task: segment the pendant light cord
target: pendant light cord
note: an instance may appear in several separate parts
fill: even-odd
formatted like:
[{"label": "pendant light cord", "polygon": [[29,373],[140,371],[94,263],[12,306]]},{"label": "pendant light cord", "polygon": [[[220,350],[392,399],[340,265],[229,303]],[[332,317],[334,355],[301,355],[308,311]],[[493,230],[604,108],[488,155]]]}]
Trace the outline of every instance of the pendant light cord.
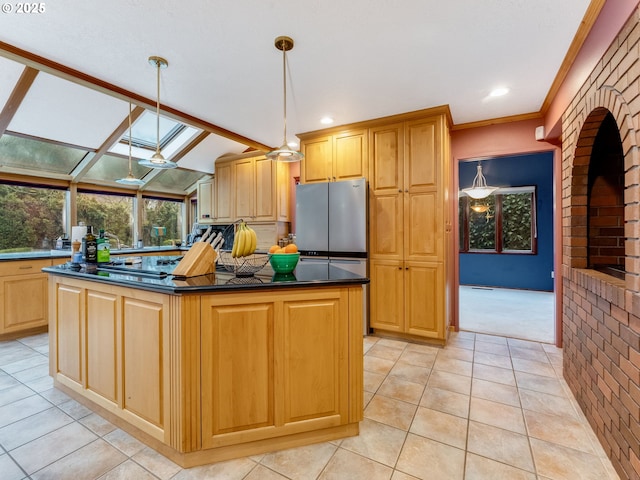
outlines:
[{"label": "pendant light cord", "polygon": [[283,62],[283,83],[284,103],[283,101],[284,107],[284,136],[283,145],[286,145],[287,141],[287,129],[286,131],[287,123],[286,115],[287,113],[287,101],[286,78],[286,40],[284,39],[282,40]]},{"label": "pendant light cord", "polygon": [[129,155],[128,161],[129,167],[129,176],[133,176],[132,173],[132,137],[131,139],[132,133],[132,122],[131,118],[132,112],[132,105],[130,101],[129,103],[128,129],[129,143],[128,141]]},{"label": "pendant light cord", "polygon": [[156,154],[160,155],[160,138],[159,134],[160,112],[160,68],[161,68],[159,60],[156,60],[157,72],[157,94],[156,123],[157,143],[156,150]]}]

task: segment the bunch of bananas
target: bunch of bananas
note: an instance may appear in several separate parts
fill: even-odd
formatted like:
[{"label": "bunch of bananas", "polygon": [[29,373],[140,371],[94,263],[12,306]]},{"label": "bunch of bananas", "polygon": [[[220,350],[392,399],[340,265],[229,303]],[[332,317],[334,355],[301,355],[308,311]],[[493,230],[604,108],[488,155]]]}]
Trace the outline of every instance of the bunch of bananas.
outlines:
[{"label": "bunch of bananas", "polygon": [[233,258],[244,257],[252,254],[255,252],[257,244],[257,236],[255,231],[244,222],[241,222],[235,234],[232,250],[231,254]]}]

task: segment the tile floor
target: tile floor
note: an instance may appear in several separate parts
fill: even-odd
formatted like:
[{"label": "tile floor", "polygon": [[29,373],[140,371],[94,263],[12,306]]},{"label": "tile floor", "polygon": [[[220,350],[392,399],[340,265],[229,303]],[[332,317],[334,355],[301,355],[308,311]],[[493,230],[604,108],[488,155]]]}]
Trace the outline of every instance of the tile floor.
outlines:
[{"label": "tile floor", "polygon": [[531,480],[601,480],[618,478],[561,378],[562,352],[551,345],[466,332],[453,334],[447,347],[439,348],[374,337],[365,337],[365,417],[358,437],[260,455],[184,470],[52,387],[52,381],[47,372],[47,334],[32,336],[16,341],[0,342],[0,476],[3,480],[24,479],[136,479],[223,479],[227,480],[328,479]]},{"label": "tile floor", "polygon": [[509,337],[548,343],[555,343],[555,293],[549,292],[489,287],[480,287],[461,285],[459,289],[459,321],[461,330],[494,335],[500,335]]}]

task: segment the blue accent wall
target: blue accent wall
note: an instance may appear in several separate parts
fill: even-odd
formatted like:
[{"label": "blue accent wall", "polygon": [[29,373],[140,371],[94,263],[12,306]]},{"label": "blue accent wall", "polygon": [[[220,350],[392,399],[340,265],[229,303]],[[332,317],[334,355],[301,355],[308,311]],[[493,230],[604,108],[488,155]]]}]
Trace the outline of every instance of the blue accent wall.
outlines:
[{"label": "blue accent wall", "polygon": [[[536,193],[538,245],[537,254],[505,254],[459,253],[460,285],[477,285],[546,291],[553,291],[553,280],[551,275],[553,265],[553,152],[543,152],[531,154],[482,159],[483,173],[489,186],[510,187],[536,185]],[[476,174],[477,161],[459,162],[459,188],[465,188],[471,185]]]}]

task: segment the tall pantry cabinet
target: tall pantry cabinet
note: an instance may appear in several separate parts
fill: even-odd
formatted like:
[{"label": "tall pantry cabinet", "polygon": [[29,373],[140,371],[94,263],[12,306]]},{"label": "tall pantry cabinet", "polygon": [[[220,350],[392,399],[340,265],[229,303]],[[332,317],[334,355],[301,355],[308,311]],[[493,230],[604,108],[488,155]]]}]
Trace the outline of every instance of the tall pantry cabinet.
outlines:
[{"label": "tall pantry cabinet", "polygon": [[[451,190],[452,180],[449,133],[450,117],[449,108],[444,106],[301,135],[303,152],[307,155],[301,167],[301,182],[326,181],[326,175],[310,175],[316,168],[308,164],[310,154],[313,165],[332,165],[332,171],[338,171],[336,141],[347,132],[352,155],[343,155],[353,165],[358,165],[364,151],[366,155],[361,176],[367,177],[369,188],[369,311],[371,328],[381,333],[444,343],[450,319],[450,295],[447,285],[451,280],[453,263]],[[363,142],[361,148],[353,148],[353,132],[359,132]]]}]

